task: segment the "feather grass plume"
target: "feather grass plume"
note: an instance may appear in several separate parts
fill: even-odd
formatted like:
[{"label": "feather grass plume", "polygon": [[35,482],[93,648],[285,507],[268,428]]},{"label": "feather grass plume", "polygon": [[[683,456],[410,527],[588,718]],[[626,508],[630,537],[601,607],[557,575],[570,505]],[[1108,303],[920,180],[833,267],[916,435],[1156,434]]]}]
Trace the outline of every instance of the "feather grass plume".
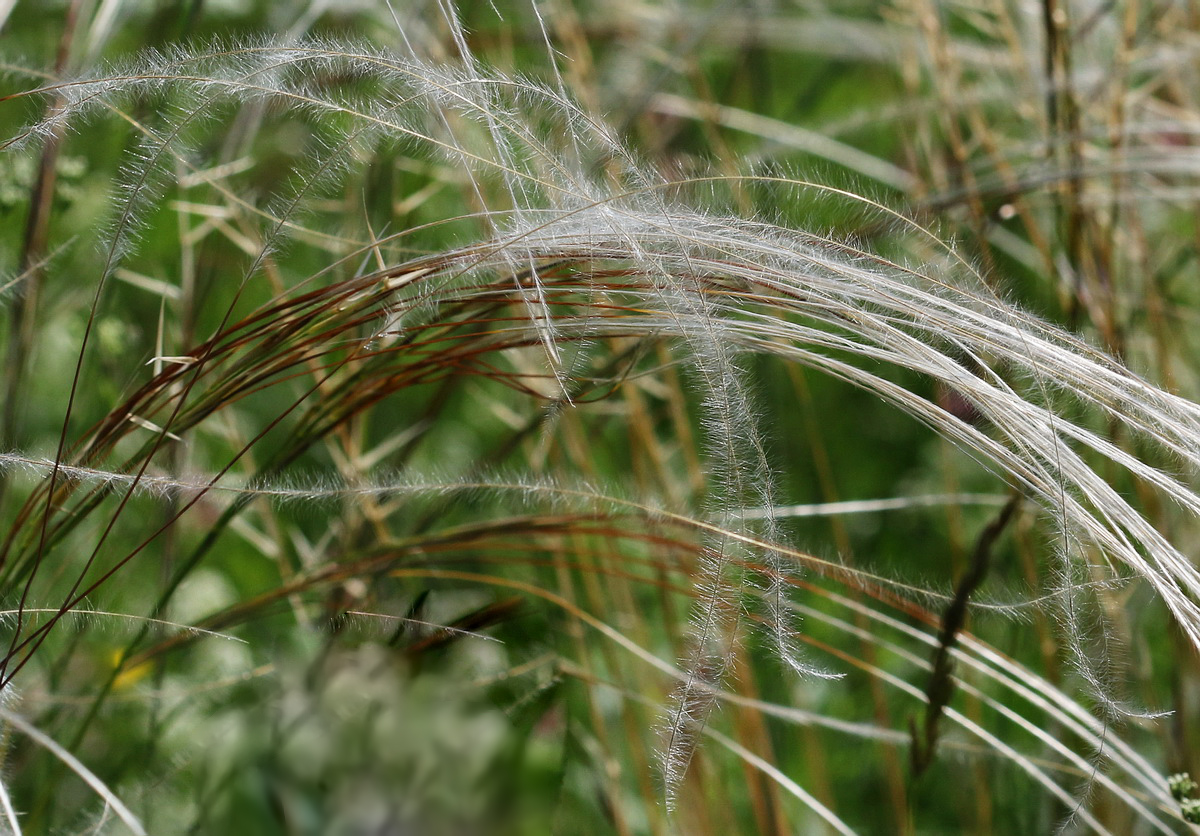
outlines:
[{"label": "feather grass plume", "polygon": [[[375,49],[311,40],[148,53],[132,64],[42,86],[62,104],[9,146],[75,129],[132,101],[153,101],[162,123],[137,122],[142,143],[127,167],[107,231],[88,325],[79,348],[76,388],[92,358],[91,326],[116,274],[178,171],[199,172],[202,136],[235,109],[253,105],[311,123],[322,143],[274,201],[252,206],[263,224],[241,274],[221,277],[236,289],[208,334],[157,359],[156,372],[83,431],[69,407],[54,456],[7,452],[0,461],[36,477],[0,552],[0,584],[20,602],[0,682],[13,683],[56,626],[184,515],[228,491],[233,497],[215,510],[221,530],[255,498],[390,497],[496,487],[496,478],[402,476],[370,487],[291,488],[286,469],[371,407],[418,385],[464,374],[496,380],[560,413],[585,396],[619,387],[638,369],[631,360],[596,370],[595,358],[624,343],[660,343],[697,393],[707,490],[688,518],[698,539],[691,575],[693,610],[688,646],[678,667],[662,758],[667,799],[677,793],[713,705],[726,698],[735,647],[748,620],[762,624],[783,667],[806,677],[831,675],[805,655],[802,617],[895,649],[875,633],[790,600],[804,567],[773,518],[779,499],[761,415],[743,365],[757,354],[805,367],[867,391],[957,445],[1039,506],[1058,531],[1063,593],[1072,603],[1086,593],[1071,580],[1076,564],[1149,583],[1194,647],[1200,647],[1200,576],[1188,555],[1156,530],[1112,484],[1117,470],[1194,517],[1200,508],[1192,482],[1200,461],[1200,407],[1142,379],[1082,340],[1005,302],[931,233],[864,199],[817,184],[783,177],[663,179],[622,146],[610,129],[556,90],[462,61],[457,67],[400,58]],[[457,246],[392,258],[427,229],[415,228],[337,246],[331,262],[254,304],[312,213],[369,147],[400,148],[464,172],[463,191],[475,211],[444,219],[462,235]],[[781,201],[818,192],[875,214],[928,259],[906,263],[837,237],[724,213],[697,195],[734,185],[770,187]],[[1144,764],[1127,748],[1107,746],[1093,719],[966,638],[955,655],[1052,711],[1156,795]],[[188,479],[167,456],[172,443],[211,437],[234,409],[279,392],[271,413],[241,436],[221,468]],[[111,547],[109,532],[142,492],[164,497],[168,519],[131,549]],[[55,552],[82,535],[92,546],[54,614],[34,621],[35,604],[59,588],[49,568]],[[946,715],[1026,770],[1068,806],[1073,797],[1038,765],[951,708]],[[510,490],[540,504],[551,494],[600,497],[605,524],[622,502],[577,485],[552,485],[531,476]],[[1179,469],[1168,473],[1095,430],[1095,415]],[[299,575],[271,596],[273,602],[348,575],[346,566]],[[898,379],[931,381],[971,406],[970,419]],[[213,546],[215,533],[180,563],[161,604]],[[399,572],[396,553],[384,551],[356,566],[357,571]],[[196,629],[220,630],[246,613],[236,606]],[[1129,805],[1165,829],[1142,798],[1117,787]],[[1075,612],[1067,612],[1081,667],[1090,677]],[[234,490],[228,483],[253,457],[252,482]],[[532,350],[541,358],[510,369],[503,360]],[[452,531],[451,541],[499,534],[472,528]],[[874,620],[879,611],[844,599],[838,604]],[[1118,706],[1097,677],[1093,695]],[[1067,750],[1071,766],[1085,772],[1088,762]],[[643,521],[659,513],[639,500]],[[106,514],[97,532],[84,522]],[[1087,810],[1080,820],[1104,830]]]}]

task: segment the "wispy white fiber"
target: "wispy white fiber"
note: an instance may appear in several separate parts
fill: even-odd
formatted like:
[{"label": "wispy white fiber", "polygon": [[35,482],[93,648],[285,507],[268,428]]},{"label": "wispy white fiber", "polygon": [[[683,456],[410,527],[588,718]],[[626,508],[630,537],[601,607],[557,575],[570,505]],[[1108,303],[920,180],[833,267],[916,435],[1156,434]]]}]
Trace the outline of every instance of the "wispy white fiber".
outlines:
[{"label": "wispy white fiber", "polygon": [[0,705],[0,717],[36,743],[47,750],[83,780],[105,803],[135,836],[146,836],[146,830],[138,819],[118,797],[90,770],[70,752],[19,715]]},{"label": "wispy white fiber", "polygon": [[6,782],[0,776],[0,807],[3,811],[6,836],[21,836],[22,833],[17,815],[12,803],[10,795],[7,788]]},{"label": "wispy white fiber", "polygon": [[[1009,498],[1001,494],[960,493],[956,494],[931,494],[868,500],[852,500],[776,507],[768,510],[776,519],[862,514],[944,505],[974,505],[1003,506]],[[756,519],[767,514],[767,509],[750,508],[743,511],[742,516],[746,519]]]}]

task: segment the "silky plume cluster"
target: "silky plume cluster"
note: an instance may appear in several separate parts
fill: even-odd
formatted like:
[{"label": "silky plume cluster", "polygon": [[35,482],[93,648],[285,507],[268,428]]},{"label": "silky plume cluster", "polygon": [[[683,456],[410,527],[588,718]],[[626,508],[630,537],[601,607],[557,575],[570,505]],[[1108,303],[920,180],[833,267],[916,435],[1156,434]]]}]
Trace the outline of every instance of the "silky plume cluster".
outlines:
[{"label": "silky plume cluster", "polygon": [[[642,166],[603,125],[555,90],[473,66],[451,69],[362,48],[314,42],[233,46],[144,57],[134,66],[45,87],[64,103],[21,140],[50,135],[130,96],[170,97],[169,129],[151,129],[127,170],[95,298],[134,243],[144,207],[155,203],[170,168],[194,154],[188,138],[232,104],[262,101],[331,122],[323,155],[293,178],[294,192],[272,204],[262,250],[240,282],[254,281],[265,257],[288,241],[306,203],[339,175],[363,143],[392,142],[465,167],[480,205],[481,240],[323,286],[314,280],[243,319],[229,314],[217,332],[55,458],[5,454],[4,466],[50,472],[42,501],[60,506],[81,487],[101,493],[142,490],[189,498],[220,490],[221,474],[194,481],[146,469],[158,446],[130,466],[106,465],[133,414],[165,433],[185,435],[248,391],[272,385],[307,363],[324,363],[339,400],[297,403],[303,439],[315,440],[410,379],[412,335],[452,327],[467,313],[500,299],[520,301],[524,316],[466,336],[479,354],[539,346],[558,389],[555,408],[569,408],[580,374],[562,349],[625,337],[668,340],[697,392],[711,486],[697,515],[712,523],[694,578],[698,594],[663,759],[669,797],[679,785],[715,697],[722,687],[746,612],[758,607],[781,661],[801,675],[827,675],[796,650],[797,610],[787,598],[797,572],[770,511],[778,502],[761,420],[741,367],[744,356],[761,353],[803,366],[866,390],[962,448],[1043,509],[1057,529],[1064,587],[1076,562],[1102,563],[1149,583],[1195,647],[1200,647],[1200,575],[1183,549],[1164,538],[1098,471],[1097,460],[1120,468],[1190,514],[1200,514],[1200,499],[1190,483],[1200,463],[1200,407],[1159,388],[1069,333],[1007,304],[946,246],[930,264],[890,261],[851,241],[731,215],[688,200],[704,182],[665,182]],[[927,250],[937,242],[928,232],[863,199],[793,178],[744,178],[787,193],[824,192],[873,210]],[[1120,447],[1072,417],[1080,407],[1100,415],[1180,466],[1169,473]],[[894,369],[915,372],[970,404],[971,419],[895,382]],[[19,541],[41,559],[49,526],[32,512],[21,519],[44,534]],[[245,495],[296,498],[266,482]],[[731,535],[753,534],[754,547]]]}]

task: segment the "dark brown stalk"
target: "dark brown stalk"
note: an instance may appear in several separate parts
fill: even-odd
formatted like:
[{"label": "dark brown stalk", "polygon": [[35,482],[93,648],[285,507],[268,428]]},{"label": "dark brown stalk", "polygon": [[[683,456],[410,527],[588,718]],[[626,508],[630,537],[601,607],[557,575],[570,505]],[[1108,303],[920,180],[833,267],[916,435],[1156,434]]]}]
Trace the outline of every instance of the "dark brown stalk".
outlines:
[{"label": "dark brown stalk", "polygon": [[935,650],[930,679],[926,689],[927,702],[924,722],[920,730],[915,719],[909,721],[912,738],[911,765],[914,777],[920,777],[935,759],[941,717],[955,690],[953,678],[954,662],[951,655],[966,619],[968,605],[972,594],[981,585],[987,574],[994,545],[1013,517],[1022,500],[1020,494],[1014,494],[997,516],[979,535],[968,569],[957,584],[954,595],[943,614],[937,649]]}]

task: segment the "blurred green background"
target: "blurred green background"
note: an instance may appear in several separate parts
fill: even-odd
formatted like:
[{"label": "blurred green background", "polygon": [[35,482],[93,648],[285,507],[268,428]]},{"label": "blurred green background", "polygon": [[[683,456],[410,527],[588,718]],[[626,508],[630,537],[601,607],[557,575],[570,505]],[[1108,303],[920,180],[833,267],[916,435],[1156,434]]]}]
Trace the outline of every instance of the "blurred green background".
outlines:
[{"label": "blurred green background", "polygon": [[[998,538],[968,621],[972,664],[960,660],[934,763],[919,776],[910,763],[941,619],[981,535],[1010,494],[1003,480],[916,420],[850,384],[768,356],[739,357],[783,505],[895,499],[867,513],[783,517],[785,543],[806,554],[898,583],[810,567],[793,591],[808,659],[843,678],[797,679],[745,616],[725,689],[669,816],[657,763],[674,681],[646,659],[680,660],[704,533],[647,510],[650,505],[702,517],[716,488],[697,378],[671,340],[618,338],[569,345],[579,388],[565,404],[536,344],[443,362],[440,348],[521,311],[495,303],[436,330],[397,386],[335,418],[342,390],[318,383],[326,356],[298,357],[294,374],[210,394],[222,407],[146,458],[155,425],[120,438],[95,467],[187,479],[231,466],[230,476],[303,490],[395,477],[466,482],[494,473],[592,486],[638,505],[545,499],[535,490],[418,491],[297,503],[206,497],[175,519],[192,494],[136,495],[118,516],[116,493],[79,505],[36,576],[14,556],[33,553],[46,469],[7,467],[0,509],[10,534],[0,580],[5,607],[59,608],[80,571],[91,581],[154,534],[150,544],[60,622],[12,680],[8,705],[76,754],[154,833],[693,834],[837,832],[806,797],[861,833],[957,833],[1190,832],[1159,778],[1193,769],[1200,704],[1195,656],[1144,584],[1109,584],[1098,554],[1074,582],[1097,582],[1078,614],[1053,596],[1061,569],[1052,524],[1026,503]],[[54,91],[21,95],[65,77],[139,75],[181,53],[269,42],[344,44],[473,74],[522,78],[568,96],[664,181],[723,177],[676,190],[671,198],[715,212],[830,236],[920,270],[950,265],[946,249],[900,223],[885,207],[920,223],[976,270],[987,290],[1113,354],[1156,385],[1197,398],[1196,48],[1200,9],[1194,2],[606,2],[241,2],[237,0],[20,0],[0,4],[0,124],[9,139],[62,104]],[[384,134],[347,142],[352,118],[264,98],[240,100],[182,84],[142,85],[114,95],[58,133],[8,146],[0,172],[0,278],[5,352],[3,449],[53,460],[85,331],[90,335],[65,437],[71,449],[176,357],[273,302],[488,239],[496,230],[480,209],[506,210],[513,197],[415,140]],[[2,772],[26,833],[127,832],[94,791],[58,758],[8,727]],[[146,137],[176,132],[175,153],[153,162],[157,183],[137,208],[136,241],[95,296]],[[1190,557],[1196,522],[1114,467],[1101,473]],[[1110,697],[1166,718],[1112,720],[1097,707],[1060,622],[1077,617]],[[1161,467],[1176,465],[1059,393],[1043,393],[1051,407]],[[391,103],[387,78],[315,72],[306,82],[352,101]],[[901,387],[969,416],[970,405],[913,372],[879,370]],[[245,364],[279,349],[267,333],[246,342]]]}]

